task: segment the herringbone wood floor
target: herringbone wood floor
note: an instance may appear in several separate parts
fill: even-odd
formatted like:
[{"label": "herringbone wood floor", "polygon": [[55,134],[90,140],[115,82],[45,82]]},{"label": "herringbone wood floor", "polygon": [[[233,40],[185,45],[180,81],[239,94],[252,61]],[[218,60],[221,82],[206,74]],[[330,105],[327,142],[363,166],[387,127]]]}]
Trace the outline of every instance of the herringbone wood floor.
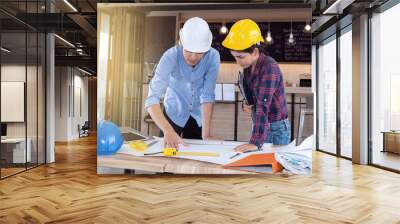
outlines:
[{"label": "herringbone wood floor", "polygon": [[66,144],[57,144],[56,153],[56,163],[40,167],[7,179],[0,181],[0,223],[175,223],[308,223],[400,223],[400,175],[371,167],[354,165],[349,161],[316,152],[314,156],[314,173],[310,176],[276,176],[272,175],[258,176],[101,176],[96,175],[96,142],[94,136]]}]

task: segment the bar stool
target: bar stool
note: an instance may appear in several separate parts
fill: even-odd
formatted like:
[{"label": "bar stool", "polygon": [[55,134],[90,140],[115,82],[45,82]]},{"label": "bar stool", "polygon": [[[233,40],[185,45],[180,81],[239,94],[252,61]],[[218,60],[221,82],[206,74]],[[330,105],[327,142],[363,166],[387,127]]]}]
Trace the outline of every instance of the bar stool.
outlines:
[{"label": "bar stool", "polygon": [[148,114],[144,117],[144,121],[147,125],[147,136],[150,136],[150,126],[151,124],[155,124],[154,120],[151,118],[150,114]]},{"label": "bar stool", "polygon": [[306,97],[306,107],[304,108],[300,108],[299,114],[299,118],[298,129],[296,140],[296,145],[298,145],[302,142],[301,141],[303,138],[304,122],[305,116],[312,116],[314,115],[313,102],[313,96],[309,97]]}]

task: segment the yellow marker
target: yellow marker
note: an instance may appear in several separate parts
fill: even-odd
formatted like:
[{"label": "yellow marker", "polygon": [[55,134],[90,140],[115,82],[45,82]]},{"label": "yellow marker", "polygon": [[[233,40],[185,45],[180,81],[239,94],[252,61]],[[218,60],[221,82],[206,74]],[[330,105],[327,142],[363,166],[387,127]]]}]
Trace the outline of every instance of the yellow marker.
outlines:
[{"label": "yellow marker", "polygon": [[163,152],[164,156],[200,156],[215,157],[219,157],[219,153],[209,152],[181,152],[174,148],[164,148]]},{"label": "yellow marker", "polygon": [[135,150],[140,151],[144,151],[148,148],[148,144],[141,140],[136,140],[134,141],[133,141],[129,143],[129,147],[130,147]]}]

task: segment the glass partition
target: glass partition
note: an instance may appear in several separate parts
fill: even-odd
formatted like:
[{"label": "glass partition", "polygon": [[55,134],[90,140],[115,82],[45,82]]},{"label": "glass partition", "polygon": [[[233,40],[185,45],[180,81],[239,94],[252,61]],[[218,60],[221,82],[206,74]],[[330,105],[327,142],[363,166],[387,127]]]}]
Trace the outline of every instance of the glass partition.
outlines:
[{"label": "glass partition", "polygon": [[27,37],[25,32],[2,32],[1,37],[2,54],[1,59],[1,107],[0,105],[1,114],[2,136],[0,148],[1,152],[1,174],[3,178],[25,170],[26,168],[26,162],[30,162],[31,152],[26,140],[26,103],[26,99],[27,51],[26,45]]},{"label": "glass partition", "polygon": [[352,33],[351,26],[348,26],[343,32],[340,37],[340,97],[340,137],[341,146],[340,149],[340,155],[348,158],[352,158]]},{"label": "glass partition", "polygon": [[400,68],[398,58],[398,53],[400,49],[399,41],[400,33],[397,28],[397,24],[400,19],[400,4],[397,5],[379,14],[374,15],[371,19],[371,65],[372,69],[371,74],[371,97],[370,101],[371,105],[371,122],[370,129],[372,140],[372,163],[376,165],[400,171],[400,102],[399,98],[400,92]]},{"label": "glass partition", "polygon": [[[1,55],[0,59],[1,103],[0,107],[1,115],[0,172],[0,178],[4,178],[37,166],[37,165],[45,163],[45,63],[46,57],[45,46],[46,42],[45,38],[45,34],[17,19],[11,14],[0,12],[0,35]],[[26,13],[43,13],[44,1],[17,1],[1,1],[0,7],[15,10],[17,17],[28,15]]]},{"label": "glass partition", "polygon": [[336,135],[337,131],[336,116],[336,99],[337,95],[336,86],[336,36],[333,36],[326,41],[320,44],[318,48],[318,112],[318,150],[336,154]]}]

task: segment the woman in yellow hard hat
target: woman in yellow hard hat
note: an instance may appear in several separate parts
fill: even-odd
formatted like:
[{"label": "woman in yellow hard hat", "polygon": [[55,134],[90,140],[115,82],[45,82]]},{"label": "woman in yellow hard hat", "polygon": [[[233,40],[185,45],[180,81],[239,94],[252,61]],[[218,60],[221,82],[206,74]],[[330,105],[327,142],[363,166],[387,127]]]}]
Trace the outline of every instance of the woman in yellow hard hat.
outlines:
[{"label": "woman in yellow hard hat", "polygon": [[263,49],[264,45],[264,39],[258,26],[255,22],[249,19],[245,19],[236,22],[231,28],[227,36],[221,44],[226,48],[228,48],[238,64],[244,69],[244,74],[241,85],[248,101],[243,108],[245,112],[252,114],[253,126],[252,135],[249,143],[238,146],[234,150],[242,152],[251,150],[260,149],[265,142],[277,145],[282,145],[289,144],[290,140],[290,124],[288,120],[288,111],[285,96],[284,82],[282,74],[278,64],[274,59],[266,55]]}]

